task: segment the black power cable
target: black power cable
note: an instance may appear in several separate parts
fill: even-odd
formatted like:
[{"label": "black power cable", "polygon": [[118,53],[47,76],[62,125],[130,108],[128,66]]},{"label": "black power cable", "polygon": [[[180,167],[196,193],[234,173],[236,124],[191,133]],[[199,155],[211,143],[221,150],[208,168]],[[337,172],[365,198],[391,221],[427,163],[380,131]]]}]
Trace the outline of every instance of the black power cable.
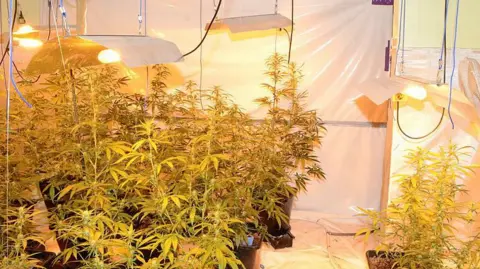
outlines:
[{"label": "black power cable", "polygon": [[48,0],[48,13],[49,11],[48,20],[48,32],[47,41],[51,40],[50,39],[51,33],[51,18],[52,8],[52,4],[51,0]]},{"label": "black power cable", "polygon": [[[15,24],[17,14],[17,10],[18,2],[19,1],[15,0],[15,4],[13,17],[12,26],[10,30],[10,32],[14,32],[13,31]],[[5,50],[0,61],[0,66],[3,63],[6,55],[9,50],[10,43],[10,39],[7,43]]]},{"label": "black power cable", "polygon": [[38,82],[41,76],[42,75],[38,75],[36,79],[32,81],[25,79],[17,67],[14,61],[12,61],[13,63],[13,65],[19,77],[24,81],[28,83],[34,83]]},{"label": "black power cable", "polygon": [[181,56],[179,60],[191,54],[197,50],[202,45],[208,34],[216,18],[221,7],[222,1],[223,0],[220,0],[218,4],[218,6],[213,16],[201,41],[200,42],[194,49],[187,53]]},{"label": "black power cable", "polygon": [[432,131],[425,135],[417,137],[413,137],[405,133],[400,124],[400,119],[399,114],[400,116],[400,108],[399,110],[400,105],[398,101],[397,102],[397,106],[396,110],[397,114],[396,119],[398,128],[403,135],[408,138],[414,140],[418,140],[423,139],[429,136],[437,130],[441,125],[442,124],[445,112],[445,108],[443,108],[442,113],[440,120],[437,125]]}]

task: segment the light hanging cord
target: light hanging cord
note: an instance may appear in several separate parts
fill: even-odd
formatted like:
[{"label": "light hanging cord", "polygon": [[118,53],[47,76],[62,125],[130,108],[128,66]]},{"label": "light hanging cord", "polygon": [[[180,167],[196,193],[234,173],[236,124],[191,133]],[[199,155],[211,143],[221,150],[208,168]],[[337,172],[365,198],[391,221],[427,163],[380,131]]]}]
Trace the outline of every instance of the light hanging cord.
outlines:
[{"label": "light hanging cord", "polygon": [[294,0],[291,0],[291,31],[289,39],[289,43],[288,60],[288,64],[290,64],[291,56],[292,45],[293,41],[294,29],[294,7],[295,3]]},{"label": "light hanging cord", "polygon": [[442,80],[442,73],[443,75],[443,83],[445,83],[446,77],[445,78],[446,72],[445,63],[447,59],[446,58],[446,52],[447,48],[446,44],[447,38],[446,40],[447,34],[447,28],[448,16],[449,0],[445,0],[445,4],[444,23],[444,28],[442,40],[442,46],[441,50],[438,64],[437,79],[437,85],[440,85]]},{"label": "light hanging cord", "polygon": [[67,36],[69,36],[71,35],[70,30],[67,19],[67,13],[65,8],[64,7],[63,0],[59,0],[59,9],[61,13],[62,17],[63,26],[66,32]]},{"label": "light hanging cord", "polygon": [[137,19],[138,18],[139,25],[138,30],[138,34],[141,35],[142,33],[142,26],[143,18],[142,14],[143,10],[142,6],[143,0],[139,0],[139,11]]},{"label": "light hanging cord", "polygon": [[220,0],[219,2],[216,10],[213,17],[212,18],[202,39],[200,42],[194,49],[187,53],[181,56],[179,59],[180,60],[196,51],[203,43],[206,38],[216,18],[221,7],[222,1],[224,0]]},{"label": "light hanging cord", "polygon": [[[10,20],[9,23],[10,30],[9,33],[9,50],[8,48],[9,54],[9,76],[10,80],[9,87],[11,82],[11,84],[19,97],[27,106],[27,107],[31,108],[32,106],[25,98],[18,88],[14,78],[14,72],[13,74],[14,64],[13,60],[14,58],[14,46],[12,46],[13,42],[13,29],[15,17],[14,18],[14,13],[12,9],[13,3],[14,5],[13,0],[10,0],[9,4],[10,3],[8,12]],[[16,0],[15,3],[16,5]]]},{"label": "light hanging cord", "polygon": [[[403,39],[404,41],[405,27],[405,1],[407,0],[401,0],[400,5],[400,22],[399,41],[397,44],[396,56],[397,62],[398,64],[398,58],[400,49],[401,46],[402,53],[402,59],[400,63],[400,75],[402,75],[404,71],[404,49],[403,45],[404,45]],[[399,44],[402,43],[402,46]]]},{"label": "light hanging cord", "polygon": [[449,118],[452,125],[452,129],[455,129],[455,126],[451,113],[452,94],[453,90],[453,79],[455,74],[456,66],[456,47],[458,28],[458,22],[459,14],[460,0],[457,1],[456,13],[455,22],[454,39],[453,43],[452,56],[453,66],[451,75],[450,79],[449,90],[448,111]]}]

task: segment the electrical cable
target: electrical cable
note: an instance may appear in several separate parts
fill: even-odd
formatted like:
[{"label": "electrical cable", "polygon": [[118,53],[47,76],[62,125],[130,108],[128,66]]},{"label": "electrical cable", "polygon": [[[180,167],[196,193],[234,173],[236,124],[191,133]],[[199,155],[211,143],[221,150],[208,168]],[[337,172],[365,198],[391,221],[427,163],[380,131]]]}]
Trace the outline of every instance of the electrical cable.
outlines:
[{"label": "electrical cable", "polygon": [[[445,10],[444,14],[445,14],[444,24],[445,30],[444,41],[443,41],[445,45],[444,50],[444,62],[448,61],[447,60],[447,45],[446,47],[447,41],[446,28],[447,24],[448,14],[448,8],[449,0],[445,0]],[[443,76],[443,82],[445,85],[446,81],[446,69],[444,69]]]},{"label": "electrical cable", "polygon": [[[10,40],[8,40],[7,43],[5,50],[3,53],[2,57],[0,61],[0,66],[4,61],[5,57],[9,49],[10,44]],[[17,0],[15,0],[15,3],[14,16],[12,17],[16,18],[17,12],[17,4],[18,4]],[[15,18],[13,21],[12,27],[11,25],[10,31],[14,32],[13,31],[13,29],[15,25]]]},{"label": "electrical cable", "polygon": [[402,69],[402,74],[404,70],[405,51],[405,40],[406,18],[406,1],[408,0],[402,0],[403,7],[403,16],[402,25],[403,23],[402,32],[402,41],[401,39],[402,45],[402,59],[401,63]]},{"label": "electrical cable", "polygon": [[51,40],[50,39],[51,33],[51,16],[52,4],[51,0],[48,0],[47,4],[48,4],[48,32],[47,41]]},{"label": "electrical cable", "polygon": [[448,9],[449,5],[449,0],[445,0],[444,22],[443,36],[442,41],[442,45],[438,64],[437,79],[437,84],[440,84],[441,77],[440,76],[442,69],[443,71],[443,83],[447,82],[446,81],[446,60],[447,62],[446,55],[447,47],[446,43],[447,31]]},{"label": "electrical cable", "polygon": [[[404,6],[404,1],[406,0],[401,0],[400,7],[400,18],[401,24],[400,22],[399,37],[399,42],[404,39],[404,31],[405,25]],[[400,43],[397,44],[396,57],[397,61],[396,61],[398,64],[398,58],[400,49]],[[404,59],[402,59],[401,64],[401,68],[400,73],[403,73],[403,69]],[[404,50],[403,46],[402,49],[403,50]],[[396,70],[396,67],[395,68]]]},{"label": "electrical cable", "polygon": [[70,28],[68,24],[67,17],[67,13],[65,8],[63,4],[63,0],[59,0],[59,9],[61,13],[62,17],[63,26],[66,32],[67,36],[70,36],[71,32],[70,33]]},{"label": "electrical cable", "polygon": [[294,29],[294,7],[295,3],[294,0],[291,0],[291,31],[289,39],[289,44],[288,59],[288,63],[290,63],[291,55],[292,45],[293,41]]},{"label": "electrical cable", "polygon": [[25,79],[17,67],[17,66],[13,60],[13,64],[16,71],[19,77],[24,81],[28,83],[34,83],[38,82],[41,76],[42,75],[38,75],[36,79],[32,81]]},{"label": "electrical cable", "polygon": [[452,94],[453,90],[453,79],[455,74],[456,66],[456,46],[457,42],[458,24],[460,2],[460,1],[461,0],[457,0],[456,14],[455,21],[455,26],[452,55],[453,66],[451,75],[450,79],[449,90],[448,111],[449,118],[452,126],[452,129],[455,129],[455,125],[451,114]]},{"label": "electrical cable", "polygon": [[202,45],[208,34],[216,18],[221,7],[222,1],[224,0],[219,0],[219,2],[216,10],[213,17],[212,18],[202,39],[200,42],[194,49],[187,53],[181,56],[179,60],[180,60],[189,55],[193,53]]},{"label": "electrical cable", "polygon": [[417,137],[414,137],[409,135],[405,133],[401,126],[400,121],[400,104],[397,100],[396,117],[397,125],[400,132],[406,137],[413,140],[418,140],[423,139],[429,136],[435,132],[441,125],[442,124],[445,112],[445,108],[442,109],[442,115],[439,122],[438,123],[434,129],[425,135]]},{"label": "electrical cable", "polygon": [[139,25],[138,30],[138,34],[141,35],[142,29],[143,16],[142,15],[143,7],[142,9],[143,4],[143,0],[139,0],[139,7],[138,20]]},{"label": "electrical cable", "polygon": [[[13,69],[14,64],[13,60],[14,56],[13,50],[14,51],[13,47],[15,47],[10,44],[13,44],[13,30],[15,19],[13,9],[12,11],[13,0],[10,0],[9,12],[8,12],[10,20],[9,45],[9,50],[8,48],[9,54],[9,79],[15,91],[19,97],[27,106],[27,107],[31,108],[32,106],[25,98],[18,88],[18,87],[14,78]],[[15,0],[15,4],[17,1]]]}]

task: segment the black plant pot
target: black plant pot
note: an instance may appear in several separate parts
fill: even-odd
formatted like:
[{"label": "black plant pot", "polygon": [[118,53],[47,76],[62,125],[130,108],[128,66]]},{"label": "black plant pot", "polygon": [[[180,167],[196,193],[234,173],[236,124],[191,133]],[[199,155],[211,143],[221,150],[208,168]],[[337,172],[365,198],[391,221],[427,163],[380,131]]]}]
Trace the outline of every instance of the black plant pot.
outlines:
[{"label": "black plant pot", "polygon": [[378,252],[374,250],[370,250],[366,252],[366,256],[369,268],[372,269],[395,269],[399,268],[399,266],[395,264],[395,258],[403,255],[403,253],[393,252],[378,251]]},{"label": "black plant pot", "polygon": [[291,247],[293,246],[293,242],[294,236],[291,232],[291,227],[289,222],[293,205],[294,197],[290,196],[287,200],[286,198],[281,205],[280,204],[281,208],[288,218],[288,222],[283,222],[280,226],[275,218],[269,218],[268,213],[264,211],[259,213],[260,222],[266,226],[267,231],[270,236],[268,239],[266,236],[265,240],[271,244],[274,249],[279,249]]},{"label": "black plant pot", "polygon": [[[245,268],[245,269],[259,269],[257,268],[256,268],[257,260],[257,253],[260,248],[263,241],[263,238],[259,237],[255,237],[252,245],[250,246],[241,245],[234,250],[236,257],[241,261]],[[229,265],[226,269],[230,269]]]},{"label": "black plant pot", "polygon": [[290,228],[286,229],[282,228],[279,232],[281,232],[281,234],[276,236],[273,235],[267,240],[274,249],[278,249],[289,248],[293,246],[293,239],[295,239],[295,236],[291,233]]},{"label": "black plant pot", "polygon": [[254,269],[256,264],[256,262],[257,252],[259,248],[259,246],[253,246],[249,247],[243,246],[238,248],[235,252],[237,257],[242,263],[245,267],[245,269]]},{"label": "black plant pot", "polygon": [[47,252],[43,251],[44,252],[37,252],[33,254],[32,253],[32,258],[36,259],[40,261],[39,265],[45,268],[50,269],[64,269],[66,268],[57,261],[56,260],[57,255],[55,253],[51,252]]}]

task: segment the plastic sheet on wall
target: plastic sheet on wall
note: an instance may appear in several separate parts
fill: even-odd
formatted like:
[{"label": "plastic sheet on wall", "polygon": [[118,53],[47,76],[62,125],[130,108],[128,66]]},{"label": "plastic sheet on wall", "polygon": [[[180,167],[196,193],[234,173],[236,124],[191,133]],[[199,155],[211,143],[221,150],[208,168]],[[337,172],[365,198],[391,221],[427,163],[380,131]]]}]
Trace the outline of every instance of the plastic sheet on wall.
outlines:
[{"label": "plastic sheet on wall", "polygon": [[[352,101],[361,94],[355,86],[368,79],[384,74],[385,45],[391,34],[392,7],[373,5],[371,0],[295,0],[295,28],[292,51],[292,60],[302,65],[305,77],[301,86],[310,92],[308,107],[317,110],[322,119],[330,123],[339,123],[338,126],[328,125],[329,130],[320,155],[329,180],[325,183],[315,183],[309,186],[309,193],[300,197],[296,207],[316,211],[351,214],[348,207],[355,205],[378,208],[379,204],[383,164],[383,150],[385,142],[385,128],[371,128],[371,122],[379,123],[386,122],[385,106],[375,104],[364,99]],[[288,54],[289,39],[283,31],[250,39],[232,40],[226,33],[210,33],[201,49],[185,58],[185,62],[176,64],[187,80],[191,79],[199,81],[199,73],[203,74],[201,82],[204,88],[220,85],[247,111],[256,117],[263,117],[252,100],[264,96],[267,92],[259,86],[264,80],[264,59],[274,52]],[[149,35],[159,37],[173,42],[185,53],[196,47],[204,33],[205,26],[213,16],[214,8],[212,1],[202,1],[146,0],[143,25]],[[140,26],[138,22],[139,0],[126,0],[119,4],[116,0],[87,1],[87,34],[136,35]],[[219,11],[219,18],[243,15],[248,15],[252,12],[271,13],[273,1],[259,1],[225,0],[225,6]],[[291,0],[279,0],[278,12],[284,16],[290,18]]]}]

